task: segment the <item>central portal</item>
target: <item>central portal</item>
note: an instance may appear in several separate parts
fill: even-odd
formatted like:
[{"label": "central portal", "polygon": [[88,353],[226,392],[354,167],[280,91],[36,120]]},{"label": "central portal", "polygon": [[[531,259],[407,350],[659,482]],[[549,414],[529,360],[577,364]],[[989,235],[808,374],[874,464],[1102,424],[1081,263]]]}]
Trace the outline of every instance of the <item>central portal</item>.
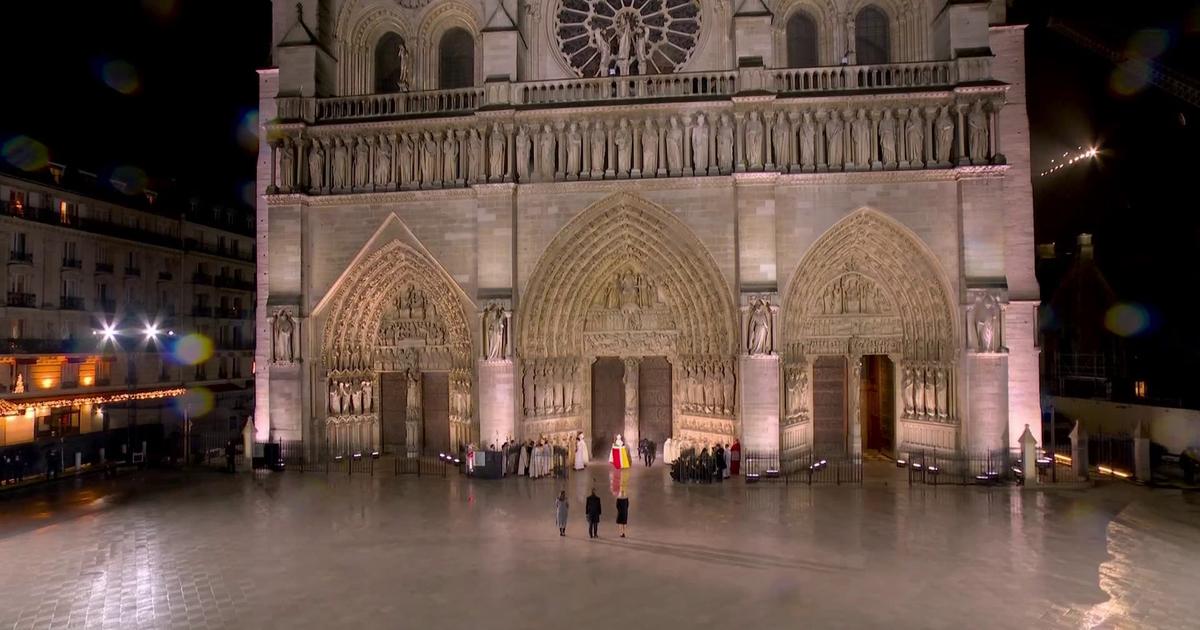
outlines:
[{"label": "central portal", "polygon": [[[673,412],[671,366],[665,356],[635,358],[598,357],[592,365],[592,453],[604,458],[619,433],[627,443],[636,449],[636,442],[643,438],[653,441],[660,449],[667,438],[672,437]],[[632,414],[636,414],[636,424],[627,424]]]}]

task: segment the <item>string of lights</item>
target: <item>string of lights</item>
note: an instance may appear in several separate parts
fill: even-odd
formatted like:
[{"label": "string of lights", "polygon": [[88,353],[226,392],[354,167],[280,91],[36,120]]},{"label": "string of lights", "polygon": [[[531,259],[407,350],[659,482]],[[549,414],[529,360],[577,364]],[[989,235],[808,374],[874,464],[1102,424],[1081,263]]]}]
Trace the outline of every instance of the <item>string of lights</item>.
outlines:
[{"label": "string of lights", "polygon": [[73,396],[51,399],[42,399],[26,401],[16,400],[0,400],[0,415],[16,415],[21,413],[27,408],[54,408],[89,404],[99,405],[130,401],[139,401],[182,396],[188,392],[183,387],[157,390],[127,393],[127,392],[98,395],[80,396]]},{"label": "string of lights", "polygon": [[1051,159],[1049,167],[1039,173],[1039,177],[1044,177],[1052,174],[1062,169],[1081,161],[1096,158],[1098,154],[1098,150],[1094,147],[1090,147],[1085,150],[1083,146],[1077,148],[1079,152],[1075,154],[1068,152],[1064,152],[1061,157],[1057,158]]}]

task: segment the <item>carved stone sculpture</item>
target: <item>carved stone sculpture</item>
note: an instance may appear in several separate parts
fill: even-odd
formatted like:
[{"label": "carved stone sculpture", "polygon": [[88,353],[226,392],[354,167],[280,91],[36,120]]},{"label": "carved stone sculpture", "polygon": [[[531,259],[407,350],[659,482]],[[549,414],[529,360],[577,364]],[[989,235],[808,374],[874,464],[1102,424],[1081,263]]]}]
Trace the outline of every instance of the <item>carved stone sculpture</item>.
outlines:
[{"label": "carved stone sculpture", "polygon": [[896,141],[896,123],[892,115],[890,110],[885,110],[879,124],[880,149],[882,161],[886,167],[894,167],[897,162]]},{"label": "carved stone sculpture", "polygon": [[310,147],[308,158],[309,179],[308,181],[310,190],[317,191],[324,189],[326,187],[325,174],[325,153],[321,144],[317,141],[313,141]]},{"label": "carved stone sculpture", "polygon": [[696,174],[701,174],[708,169],[709,159],[709,131],[705,117],[702,115],[698,116],[695,124],[692,128],[692,138],[691,140],[693,161]]},{"label": "carved stone sculpture", "polygon": [[750,307],[747,338],[747,352],[751,355],[759,355],[771,353],[771,315],[769,302],[761,298],[754,301]]},{"label": "carved stone sculpture", "polygon": [[470,182],[480,182],[486,180],[486,175],[484,171],[484,140],[481,132],[478,128],[467,131],[468,147],[468,177]]},{"label": "carved stone sculpture", "polygon": [[969,133],[968,151],[973,165],[986,164],[988,151],[988,125],[987,116],[983,109],[982,101],[976,101],[972,107],[967,117],[967,125]]},{"label": "carved stone sculpture", "polygon": [[830,168],[841,167],[844,161],[844,122],[839,111],[833,111],[825,125],[826,147],[826,162]]},{"label": "carved stone sculpture", "polygon": [[566,173],[568,177],[574,177],[579,175],[581,166],[582,134],[576,121],[572,121],[569,126],[566,136],[567,168]]},{"label": "carved stone sculpture", "polygon": [[526,128],[522,126],[518,130],[515,141],[516,157],[516,170],[518,178],[522,181],[529,181],[529,174],[532,144]]},{"label": "carved stone sculpture", "polygon": [[936,149],[937,153],[936,160],[941,163],[950,163],[955,130],[953,120],[949,114],[947,107],[942,107],[935,122],[936,132]]},{"label": "carved stone sculpture", "polygon": [[272,331],[272,361],[283,363],[292,363],[295,359],[294,344],[293,340],[296,324],[294,319],[289,309],[280,309],[271,317]]},{"label": "carved stone sculpture", "polygon": [[354,186],[357,188],[364,188],[370,185],[370,166],[371,164],[370,147],[364,138],[358,139],[355,147],[354,170]]},{"label": "carved stone sculpture", "polygon": [[682,157],[683,145],[683,129],[680,127],[678,119],[674,117],[670,119],[670,126],[667,132],[666,143],[666,148],[668,168],[671,173],[676,174],[682,171],[683,163]]},{"label": "carved stone sculpture", "polygon": [[619,174],[623,176],[628,174],[631,168],[632,150],[632,130],[629,128],[627,119],[622,118],[615,132],[614,142],[617,153],[617,169]]},{"label": "carved stone sculpture", "polygon": [[590,156],[592,175],[594,177],[599,177],[604,170],[605,166],[605,155],[607,146],[607,138],[606,131],[602,123],[598,122],[593,124],[590,136]]},{"label": "carved stone sculpture", "polygon": [[483,314],[485,349],[485,359],[492,360],[504,359],[507,355],[507,317],[502,307],[496,304],[492,304],[485,309]]},{"label": "carved stone sculpture", "polygon": [[922,400],[923,404],[922,407],[926,416],[934,416],[936,413],[936,398],[934,369],[930,368],[925,368],[923,376]]},{"label": "carved stone sculpture", "polygon": [[291,191],[294,187],[296,171],[295,148],[291,142],[284,142],[279,151],[279,170],[278,177],[279,187],[285,191]]},{"label": "carved stone sculpture", "polygon": [[906,146],[906,153],[908,162],[915,167],[923,166],[924,145],[924,123],[921,117],[919,109],[914,107],[910,111],[908,119],[905,126]]},{"label": "carved stone sculpture", "polygon": [[949,416],[949,408],[948,403],[949,399],[948,384],[948,380],[945,369],[937,369],[935,373],[936,405],[936,412],[938,417],[944,419]]},{"label": "carved stone sculpture", "polygon": [[799,132],[800,138],[800,158],[801,164],[806,170],[810,170],[815,166],[816,160],[815,150],[816,126],[810,112],[804,112]]},{"label": "carved stone sculpture", "polygon": [[719,168],[724,172],[732,171],[734,162],[734,130],[733,126],[727,114],[721,114],[718,125],[717,138],[717,158]]},{"label": "carved stone sculpture", "polygon": [[407,135],[398,140],[398,145],[397,149],[400,175],[398,184],[407,185],[415,183],[416,179],[414,175],[414,144],[411,136]]},{"label": "carved stone sculpture", "polygon": [[348,150],[344,142],[340,138],[335,140],[333,152],[332,179],[332,187],[335,189],[345,189],[347,185],[348,161]]},{"label": "carved stone sculpture", "polygon": [[426,132],[422,144],[422,184],[429,185],[439,180],[437,157],[438,142],[431,132]]},{"label": "carved stone sculpture", "polygon": [[914,396],[915,390],[914,371],[912,367],[907,367],[903,370],[902,385],[903,408],[905,417],[913,417],[915,412]]},{"label": "carved stone sculpture", "polygon": [[855,118],[852,123],[852,137],[855,151],[854,162],[858,167],[868,167],[871,161],[872,146],[871,141],[871,123],[866,117],[863,109],[859,109]]},{"label": "carved stone sculpture", "polygon": [[782,170],[786,168],[791,162],[791,142],[790,138],[791,134],[791,126],[784,115],[780,114],[775,120],[772,126],[772,139],[774,164]]},{"label": "carved stone sculpture", "polygon": [[341,399],[339,393],[339,384],[335,381],[330,381],[328,395],[328,406],[330,414],[339,415],[342,413]]},{"label": "carved stone sculpture", "polygon": [[391,184],[392,167],[391,164],[391,144],[382,138],[377,148],[376,157],[374,181],[376,186],[387,186]]},{"label": "carved stone sculpture", "polygon": [[642,148],[642,171],[645,176],[649,176],[655,173],[658,167],[659,132],[652,120],[648,119],[645,122],[641,140]]},{"label": "carved stone sculpture", "polygon": [[442,156],[443,166],[442,181],[448,184],[452,183],[458,179],[457,169],[458,155],[458,143],[452,132],[447,131],[445,138],[442,143]]},{"label": "carved stone sculpture", "polygon": [[745,129],[746,162],[750,168],[761,168],[763,165],[763,141],[764,129],[762,121],[757,111],[752,111],[746,124]]}]

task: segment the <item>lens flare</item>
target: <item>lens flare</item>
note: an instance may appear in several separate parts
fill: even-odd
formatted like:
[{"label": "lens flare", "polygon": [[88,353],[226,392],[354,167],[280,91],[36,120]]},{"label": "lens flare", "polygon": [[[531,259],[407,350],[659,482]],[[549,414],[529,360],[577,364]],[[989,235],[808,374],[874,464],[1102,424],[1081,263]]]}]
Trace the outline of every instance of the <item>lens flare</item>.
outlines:
[{"label": "lens flare", "polygon": [[1117,335],[1124,337],[1136,336],[1146,331],[1150,324],[1150,316],[1146,309],[1140,305],[1131,303],[1121,303],[1115,305],[1108,310],[1105,316],[1105,325],[1107,329]]},{"label": "lens flare", "polygon": [[1127,51],[1128,57],[1140,57],[1146,59],[1151,59],[1162,55],[1168,49],[1170,42],[1169,32],[1163,29],[1150,28],[1137,31],[1129,40]]},{"label": "lens flare", "polygon": [[33,172],[46,167],[49,162],[49,153],[47,147],[39,141],[24,135],[20,135],[7,140],[0,148],[0,156],[6,162],[17,168],[27,172]]},{"label": "lens flare", "polygon": [[133,166],[120,166],[113,169],[110,178],[112,185],[122,192],[129,195],[138,195],[145,191],[148,182],[148,178],[145,172],[138,168]]},{"label": "lens flare", "polygon": [[122,60],[113,59],[102,62],[99,67],[99,74],[101,81],[116,92],[126,95],[133,95],[140,91],[141,83],[138,71],[132,64]]},{"label": "lens flare", "polygon": [[1151,76],[1151,67],[1145,59],[1130,59],[1120,64],[1114,71],[1110,79],[1110,89],[1119,96],[1131,96],[1140,92],[1148,86]]},{"label": "lens flare", "polygon": [[259,117],[257,109],[246,110],[240,117],[236,131],[237,141],[242,148],[251,153],[258,153],[259,127]]},{"label": "lens flare", "polygon": [[176,411],[182,418],[185,414],[190,418],[198,418],[207,414],[214,409],[214,396],[209,389],[202,387],[189,388],[186,393],[173,399],[173,405]]},{"label": "lens flare", "polygon": [[178,0],[142,0],[142,5],[145,11],[160,21],[167,21],[172,19],[177,16],[179,9],[179,4]]},{"label": "lens flare", "polygon": [[172,357],[178,363],[184,365],[196,365],[209,359],[213,353],[213,343],[208,337],[198,333],[192,333],[182,337],[176,342],[172,351]]}]

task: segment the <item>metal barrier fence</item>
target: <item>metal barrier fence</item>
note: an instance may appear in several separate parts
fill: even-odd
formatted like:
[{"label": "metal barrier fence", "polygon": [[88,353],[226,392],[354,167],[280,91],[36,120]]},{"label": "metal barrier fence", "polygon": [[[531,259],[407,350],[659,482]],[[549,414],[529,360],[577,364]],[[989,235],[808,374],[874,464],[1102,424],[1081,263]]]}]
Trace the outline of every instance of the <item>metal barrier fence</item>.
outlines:
[{"label": "metal barrier fence", "polygon": [[163,426],[157,423],[76,435],[38,439],[32,442],[0,447],[0,487],[9,487],[100,470],[103,463],[111,466],[159,464],[164,458]]},{"label": "metal barrier fence", "polygon": [[1134,458],[1135,441],[1130,434],[1115,434],[1099,433],[1088,437],[1088,453],[1089,465],[1101,475],[1111,476],[1126,479],[1132,477],[1136,468]]},{"label": "metal barrier fence", "polygon": [[863,460],[861,456],[851,455],[839,455],[826,457],[810,452],[802,452],[781,456],[779,452],[774,450],[751,450],[743,451],[742,464],[742,471],[747,483],[772,482],[793,483],[811,485],[815,484],[854,485],[862,484],[863,479]]},{"label": "metal barrier fence", "polygon": [[1019,460],[1007,451],[993,451],[977,453],[918,451],[908,455],[907,459],[897,459],[896,465],[907,469],[908,484],[947,485],[998,485],[1020,480]]},{"label": "metal barrier fence", "polygon": [[340,451],[336,452],[321,445],[307,445],[299,441],[279,441],[270,443],[256,443],[254,451],[263,453],[259,466],[276,470],[291,470],[303,473],[315,473],[352,475],[433,476],[446,477],[448,467],[459,465],[462,458],[460,454],[427,452],[413,457],[385,454],[377,451],[344,453]]}]

